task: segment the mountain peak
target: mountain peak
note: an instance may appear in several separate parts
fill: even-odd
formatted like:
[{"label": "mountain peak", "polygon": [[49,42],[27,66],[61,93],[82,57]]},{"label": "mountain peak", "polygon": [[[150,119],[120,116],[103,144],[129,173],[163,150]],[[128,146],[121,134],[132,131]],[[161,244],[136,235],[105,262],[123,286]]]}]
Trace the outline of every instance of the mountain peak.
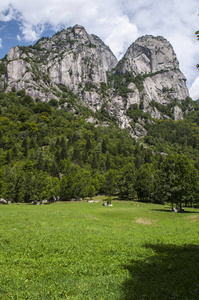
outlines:
[{"label": "mountain peak", "polygon": [[171,70],[179,68],[179,63],[177,59],[176,55],[171,44],[164,38],[160,36],[155,37],[151,35],[146,35],[137,39],[128,49],[124,57],[124,58],[128,58],[129,62],[128,64],[131,70],[138,74],[153,73],[158,72],[162,70]]},{"label": "mountain peak", "polygon": [[[163,118],[166,116],[159,110],[166,111],[162,108],[175,101],[175,106],[188,96],[188,92],[184,75],[180,72],[177,58],[172,46],[165,38],[158,36],[146,35],[137,39],[128,49],[122,60],[118,63],[116,58],[107,45],[98,37],[92,34],[88,34],[83,26],[77,24],[73,27],[63,30],[57,33],[51,38],[42,38],[33,47],[15,47],[10,50],[6,60],[3,61],[5,73],[0,76],[0,86],[3,90],[5,86],[7,92],[13,89],[18,90],[25,89],[27,94],[34,99],[39,98],[43,101],[48,101],[53,98],[60,100],[62,93],[60,86],[72,91],[83,103],[93,109],[94,111],[104,109],[111,115],[117,119],[121,127],[126,128],[137,135],[136,128],[132,128],[131,121],[132,108],[141,107],[144,113],[148,113],[154,118]],[[174,119],[183,116],[177,108],[173,109]],[[62,102],[70,104],[70,100],[66,98]],[[141,118],[140,124],[144,123]]]},{"label": "mountain peak", "polygon": [[77,24],[71,28],[74,30],[81,30],[86,31],[84,27],[81,25]]}]

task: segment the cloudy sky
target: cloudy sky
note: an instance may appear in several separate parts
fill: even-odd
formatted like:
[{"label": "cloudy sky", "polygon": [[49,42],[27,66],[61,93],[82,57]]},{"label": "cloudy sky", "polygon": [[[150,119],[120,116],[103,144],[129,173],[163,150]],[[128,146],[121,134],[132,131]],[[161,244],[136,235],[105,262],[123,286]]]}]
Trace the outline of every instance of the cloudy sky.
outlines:
[{"label": "cloudy sky", "polygon": [[199,99],[199,73],[196,67],[199,62],[199,42],[194,34],[199,28],[199,0],[109,0],[2,0],[0,8],[0,58],[3,58],[10,48],[17,45],[27,45],[34,44],[41,36],[52,36],[55,32],[65,28],[79,24],[84,26],[88,33],[93,33],[99,36],[111,49],[118,58],[121,58],[126,50],[136,38],[145,34],[160,35],[168,39],[172,44],[180,62],[180,67],[187,79],[187,83],[190,91],[190,96],[194,99]]}]

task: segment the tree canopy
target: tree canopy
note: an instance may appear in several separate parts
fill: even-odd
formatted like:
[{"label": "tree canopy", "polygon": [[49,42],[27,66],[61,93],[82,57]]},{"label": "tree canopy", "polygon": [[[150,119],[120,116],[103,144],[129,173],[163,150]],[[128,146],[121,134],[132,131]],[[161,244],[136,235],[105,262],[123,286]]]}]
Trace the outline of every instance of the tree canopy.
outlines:
[{"label": "tree canopy", "polygon": [[[14,202],[23,202],[40,201],[44,199],[59,199],[63,201],[88,197],[92,197],[96,194],[105,194],[109,196],[118,195],[122,199],[137,199],[141,201],[151,201],[161,203],[167,201],[177,206],[188,205],[196,205],[198,201],[199,137],[199,124],[198,120],[199,104],[190,102],[194,109],[190,110],[183,121],[166,120],[156,121],[147,124],[147,137],[137,141],[130,136],[126,130],[119,128],[114,119],[102,115],[99,119],[100,112],[94,112],[79,105],[75,113],[70,111],[70,107],[64,106],[61,101],[53,99],[47,103],[35,101],[23,91],[0,93],[0,196]],[[93,123],[87,121],[88,116],[92,116],[97,121]]]}]

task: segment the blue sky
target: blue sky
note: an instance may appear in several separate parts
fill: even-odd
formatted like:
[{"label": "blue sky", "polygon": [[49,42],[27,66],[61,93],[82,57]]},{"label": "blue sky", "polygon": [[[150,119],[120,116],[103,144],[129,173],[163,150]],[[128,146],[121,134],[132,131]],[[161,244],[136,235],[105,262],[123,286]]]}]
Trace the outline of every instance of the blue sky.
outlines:
[{"label": "blue sky", "polygon": [[[9,52],[10,48],[11,48],[17,45],[22,46],[28,46],[35,43],[37,39],[35,40],[29,41],[31,40],[27,40],[22,36],[20,39],[21,34],[20,25],[16,20],[12,20],[8,22],[6,22],[0,21],[0,37],[1,41],[0,46],[1,44],[0,51],[0,59],[2,58]],[[46,29],[37,37],[39,38],[42,36],[46,36],[51,37],[55,32],[55,31],[48,28],[44,28]]]},{"label": "blue sky", "polygon": [[196,67],[199,62],[199,41],[196,40],[195,31],[199,30],[199,4],[198,0],[139,0],[41,0],[3,0],[0,7],[0,58],[3,58],[8,52],[11,47],[18,45],[29,45],[34,44],[37,40],[43,36],[51,36],[56,32],[64,28],[78,24],[84,26],[88,33],[93,33],[99,36],[111,49],[118,58],[122,57],[126,50],[138,37],[146,34],[159,35],[163,36],[169,40],[173,46],[180,63],[180,68],[186,77],[191,96],[194,100],[199,98],[199,73]]}]

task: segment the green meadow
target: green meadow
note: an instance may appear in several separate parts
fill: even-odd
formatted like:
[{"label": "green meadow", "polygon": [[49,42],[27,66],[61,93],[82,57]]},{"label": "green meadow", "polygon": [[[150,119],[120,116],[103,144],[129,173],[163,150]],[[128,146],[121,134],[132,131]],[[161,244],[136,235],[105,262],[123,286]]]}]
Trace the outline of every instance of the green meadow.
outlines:
[{"label": "green meadow", "polygon": [[43,299],[125,299],[199,299],[199,209],[186,208],[183,214],[172,213],[170,206],[139,203],[128,201],[112,201],[113,207],[103,207],[101,198],[94,198],[100,203],[74,202],[56,203],[49,205],[36,206],[24,204],[0,205],[0,299]]}]

